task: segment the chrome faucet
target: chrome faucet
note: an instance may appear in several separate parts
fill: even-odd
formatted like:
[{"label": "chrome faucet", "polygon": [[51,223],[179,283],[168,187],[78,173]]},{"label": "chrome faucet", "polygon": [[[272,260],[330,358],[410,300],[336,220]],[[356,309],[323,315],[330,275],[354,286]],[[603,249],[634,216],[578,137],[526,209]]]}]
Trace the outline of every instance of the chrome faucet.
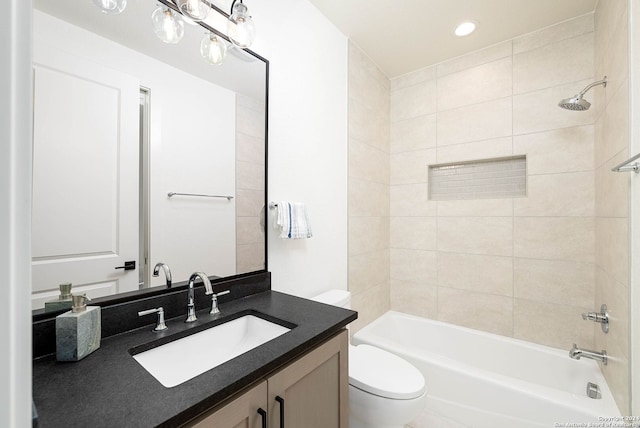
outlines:
[{"label": "chrome faucet", "polygon": [[213,294],[212,286],[206,274],[202,272],[195,272],[190,276],[188,284],[188,296],[187,317],[185,322],[193,322],[197,320],[195,312],[194,287],[195,279],[200,278],[204,284],[205,288],[205,294],[209,295]]},{"label": "chrome faucet", "polygon": [[222,295],[230,294],[230,290],[226,290],[221,292],[212,294],[212,306],[210,312],[212,315],[220,313],[220,311],[218,308],[218,302],[217,298]]},{"label": "chrome faucet", "polygon": [[605,365],[607,365],[608,356],[605,350],[599,352],[583,349],[578,348],[576,344],[574,343],[572,348],[569,352],[570,358],[578,360],[582,357],[602,362]]},{"label": "chrome faucet", "polygon": [[166,280],[166,286],[167,288],[171,288],[172,284],[172,278],[171,271],[168,265],[162,262],[160,262],[155,265],[153,272],[153,277],[158,277],[160,268],[162,268],[164,272]]}]

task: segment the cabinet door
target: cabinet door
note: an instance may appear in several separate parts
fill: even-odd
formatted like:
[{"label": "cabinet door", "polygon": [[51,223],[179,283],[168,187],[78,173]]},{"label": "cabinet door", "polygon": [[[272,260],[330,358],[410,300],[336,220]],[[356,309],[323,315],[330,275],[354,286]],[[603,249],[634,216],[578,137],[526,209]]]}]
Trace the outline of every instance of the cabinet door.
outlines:
[{"label": "cabinet door", "polygon": [[267,408],[267,383],[266,381],[259,384],[230,402],[203,415],[185,426],[195,428],[263,428],[263,417],[266,418],[266,413],[262,416],[259,411],[265,412]]},{"label": "cabinet door", "polygon": [[269,403],[269,428],[348,428],[348,332],[343,331],[268,379]]}]

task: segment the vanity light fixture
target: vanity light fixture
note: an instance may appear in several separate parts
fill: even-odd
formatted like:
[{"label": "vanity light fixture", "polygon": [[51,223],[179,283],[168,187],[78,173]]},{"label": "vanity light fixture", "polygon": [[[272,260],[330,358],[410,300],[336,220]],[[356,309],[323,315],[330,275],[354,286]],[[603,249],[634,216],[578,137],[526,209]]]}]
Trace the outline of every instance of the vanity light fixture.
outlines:
[{"label": "vanity light fixture", "polygon": [[212,32],[206,32],[202,40],[200,50],[202,57],[209,63],[213,65],[218,65],[222,63],[226,57],[227,47],[226,42]]},{"label": "vanity light fixture", "polygon": [[455,35],[459,37],[463,37],[468,35],[475,31],[477,27],[477,22],[473,21],[466,21],[461,23],[455,28],[454,33]]},{"label": "vanity light fixture", "polygon": [[228,30],[227,35],[233,44],[241,48],[245,48],[250,47],[255,37],[255,27],[250,15],[248,13],[248,8],[243,4],[243,0],[234,0],[231,7],[231,14],[228,20]]},{"label": "vanity light fixture", "polygon": [[152,15],[153,29],[156,35],[164,42],[170,44],[176,44],[181,40],[184,34],[184,23],[178,14],[174,13],[171,9],[161,6],[155,10]]},{"label": "vanity light fixture", "polygon": [[199,0],[176,0],[175,2],[182,15],[195,22],[202,21],[206,19],[211,9],[209,3]]},{"label": "vanity light fixture", "polygon": [[115,15],[119,14],[123,12],[127,4],[127,0],[91,0],[103,13]]}]

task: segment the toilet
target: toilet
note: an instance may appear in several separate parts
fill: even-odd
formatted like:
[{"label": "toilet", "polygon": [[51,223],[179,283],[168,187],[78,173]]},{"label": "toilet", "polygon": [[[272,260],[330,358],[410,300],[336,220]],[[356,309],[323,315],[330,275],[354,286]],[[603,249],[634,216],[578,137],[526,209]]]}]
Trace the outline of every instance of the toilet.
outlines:
[{"label": "toilet", "polygon": [[[376,347],[364,344],[356,346],[349,344],[349,398],[350,428],[400,428],[417,418],[426,405],[426,384],[422,373],[410,363],[396,355]],[[341,290],[331,290],[310,299],[319,302],[350,309],[350,292]]]}]

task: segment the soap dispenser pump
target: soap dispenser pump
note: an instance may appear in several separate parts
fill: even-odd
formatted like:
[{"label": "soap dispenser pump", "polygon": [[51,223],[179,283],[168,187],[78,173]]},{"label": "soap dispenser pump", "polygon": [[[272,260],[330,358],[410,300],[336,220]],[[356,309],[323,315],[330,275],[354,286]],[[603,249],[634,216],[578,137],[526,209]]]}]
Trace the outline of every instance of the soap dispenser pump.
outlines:
[{"label": "soap dispenser pump", "polygon": [[56,356],[58,361],[78,361],[82,359],[99,348],[101,339],[101,308],[98,306],[87,306],[86,303],[89,299],[84,295],[72,296],[73,303],[72,310],[56,317]]}]

